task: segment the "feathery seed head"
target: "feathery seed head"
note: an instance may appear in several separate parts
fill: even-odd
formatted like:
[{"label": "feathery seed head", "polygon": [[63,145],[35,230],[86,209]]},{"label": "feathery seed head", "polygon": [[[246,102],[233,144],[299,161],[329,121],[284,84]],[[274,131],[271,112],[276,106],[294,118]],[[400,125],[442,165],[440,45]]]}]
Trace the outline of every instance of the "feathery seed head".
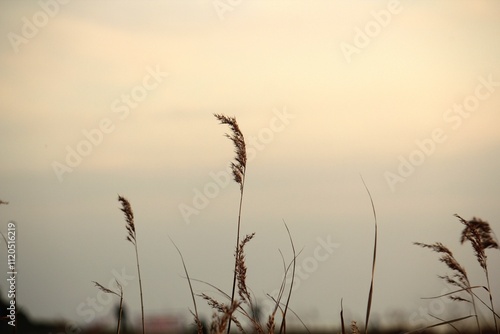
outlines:
[{"label": "feathery seed head", "polygon": [[416,242],[414,244],[421,247],[425,248],[429,248],[435,252],[441,254],[441,257],[438,259],[442,262],[450,269],[454,272],[454,275],[451,277],[447,275],[445,276],[438,276],[444,280],[448,283],[464,289],[470,288],[470,285],[467,274],[464,267],[455,259],[451,251],[446,246],[439,242],[432,244],[427,244]]},{"label": "feathery seed head", "polygon": [[461,235],[460,241],[462,244],[467,241],[470,241],[477,259],[482,268],[486,271],[486,263],[487,257],[485,251],[487,248],[499,249],[498,243],[495,239],[494,234],[490,227],[489,223],[480,219],[475,217],[471,220],[467,221],[458,215],[454,215],[459,219],[461,223],[465,225]]},{"label": "feathery seed head", "polygon": [[128,200],[122,196],[118,196],[118,199],[122,206],[120,209],[124,214],[126,222],[127,222],[126,227],[128,234],[126,239],[135,245],[136,239],[136,234],[134,220],[134,215],[130,204]]},{"label": "feathery seed head", "polygon": [[246,151],[246,146],[243,134],[240,129],[235,117],[229,117],[225,115],[219,114],[213,114],[219,120],[220,124],[225,124],[229,125],[232,133],[226,135],[233,143],[235,147],[235,151],[236,155],[235,159],[236,163],[234,162],[231,163],[231,167],[234,179],[240,186],[240,190],[243,190],[243,185],[246,167],[247,158]]}]

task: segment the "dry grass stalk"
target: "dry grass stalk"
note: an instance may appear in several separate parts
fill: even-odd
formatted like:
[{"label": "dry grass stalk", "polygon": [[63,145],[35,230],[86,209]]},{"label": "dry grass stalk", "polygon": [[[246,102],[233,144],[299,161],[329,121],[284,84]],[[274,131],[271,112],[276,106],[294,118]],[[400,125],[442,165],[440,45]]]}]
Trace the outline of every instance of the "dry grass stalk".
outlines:
[{"label": "dry grass stalk", "polygon": [[208,295],[202,294],[202,298],[206,300],[210,306],[216,310],[213,315],[211,324],[210,329],[210,334],[221,334],[225,332],[230,321],[234,322],[240,330],[240,331],[244,332],[243,328],[241,324],[234,315],[234,313],[240,306],[240,301],[234,301],[230,306],[220,303]]},{"label": "dry grass stalk", "polygon": [[455,274],[451,275],[437,276],[442,279],[451,285],[458,287],[466,291],[470,294],[470,284],[465,268],[456,260],[451,251],[448,247],[439,242],[432,244],[428,244],[417,242],[413,244],[424,248],[428,248],[442,256],[438,259],[442,262]]},{"label": "dry grass stalk", "polygon": [[243,191],[246,166],[247,159],[246,150],[246,146],[243,134],[240,129],[235,117],[230,117],[220,114],[213,114],[219,120],[221,124],[229,125],[232,133],[226,135],[234,144],[235,148],[236,158],[235,156],[236,163],[232,162],[231,166],[234,179],[240,186],[240,190]]},{"label": "dry grass stalk", "polygon": [[203,332],[203,325],[199,317],[194,293],[188,271],[182,254],[180,250],[177,246],[173,241],[174,240],[170,239],[180,256],[186,276],[191,294],[194,307],[194,312],[190,311],[193,314],[196,326],[197,326],[197,332],[198,334],[202,334]]},{"label": "dry grass stalk", "polygon": [[450,275],[438,276],[449,284],[460,288],[460,291],[464,291],[468,293],[471,299],[467,299],[454,295],[449,295],[450,300],[459,301],[471,302],[474,311],[474,315],[479,333],[482,332],[476,307],[474,293],[465,269],[455,258],[449,248],[439,242],[432,244],[428,244],[416,242],[413,244],[424,248],[428,248],[441,255],[439,260],[445,264],[454,274],[451,277]]},{"label": "dry grass stalk", "polygon": [[[229,126],[231,130],[231,134],[225,134],[233,143],[235,147],[235,154],[236,152],[235,162],[230,162],[234,180],[240,185],[240,197],[238,215],[236,244],[237,253],[240,241],[241,214],[243,197],[247,158],[246,151],[246,146],[243,134],[240,129],[235,117],[230,117],[220,114],[214,114],[217,120],[222,124],[230,125]],[[235,257],[235,264],[232,289],[231,298],[231,305],[234,301],[237,278],[236,274],[238,253]],[[229,334],[231,323],[231,317],[227,327],[227,333]]]},{"label": "dry grass stalk", "polygon": [[[300,253],[300,251],[297,255],[289,229],[285,223],[289,237],[292,246],[293,254],[294,255],[292,261],[287,265],[286,265],[284,257],[281,251],[280,252],[281,257],[282,257],[284,273],[281,285],[276,298],[268,294],[267,296],[275,303],[274,309],[268,318],[268,321],[266,325],[269,334],[274,333],[275,324],[277,311],[280,310],[282,317],[282,322],[280,326],[280,333],[286,332],[286,314],[288,310],[295,314],[299,321],[303,324],[306,331],[310,332],[298,315],[289,308],[289,304],[294,283],[296,266],[296,260]],[[281,301],[285,293],[287,278],[289,275],[291,269],[291,280],[287,300],[284,304]]]},{"label": "dry grass stalk", "polygon": [[240,243],[236,252],[236,271],[238,290],[239,295],[242,301],[246,303],[252,308],[252,300],[246,284],[246,276],[247,268],[245,262],[244,246],[254,237],[255,233],[251,234],[246,236]]},{"label": "dry grass stalk", "polygon": [[[237,262],[236,271],[238,292],[239,300],[235,300],[227,305],[217,300],[210,296],[203,293],[199,295],[202,299],[206,300],[208,304],[215,312],[212,320],[211,331],[215,334],[223,328],[226,329],[230,322],[234,322],[240,332],[244,333],[246,332],[242,325],[236,316],[236,311],[244,316],[250,323],[254,333],[264,334],[265,332],[256,315],[254,304],[246,282],[246,278],[247,268],[245,262],[245,257],[244,248],[256,233],[252,233],[244,238],[240,243],[237,250]],[[230,300],[232,298],[220,289],[209,283],[195,279],[192,280],[204,283],[215,289],[224,296]],[[244,307],[244,303],[248,306],[248,310]],[[234,309],[228,306],[233,305]]]},{"label": "dry grass stalk", "polygon": [[341,325],[341,333],[344,334],[345,334],[345,326],[343,312],[343,300],[341,297],[341,309],[340,313]]},{"label": "dry grass stalk", "polygon": [[[285,333],[286,331],[286,317],[289,306],[291,296],[293,288],[295,278],[296,264],[297,255],[291,234],[289,229],[286,223],[283,221],[284,224],[290,241],[293,254],[293,258],[291,263],[292,267],[292,277],[289,289],[289,291],[283,312],[282,318],[282,322],[280,328],[280,333]],[[286,274],[285,272],[285,276],[286,278]]]},{"label": "dry grass stalk", "polygon": [[471,221],[467,221],[458,215],[454,215],[459,219],[461,223],[465,225],[464,229],[461,234],[460,242],[463,244],[467,241],[471,242],[477,260],[482,268],[487,272],[487,257],[484,251],[489,248],[496,249],[500,248],[497,242],[494,238],[493,233],[488,223],[479,219],[474,217]]},{"label": "dry grass stalk", "polygon": [[363,178],[361,177],[364,186],[369,196],[373,213],[374,221],[374,240],[373,257],[372,264],[371,279],[369,292],[367,306],[365,321],[365,334],[369,333],[368,332],[368,325],[371,309],[372,300],[373,296],[374,278],[376,261],[377,247],[377,242],[378,236],[377,238],[378,228],[377,217],[373,199],[369,190],[365,183]]},{"label": "dry grass stalk", "polygon": [[454,214],[465,226],[461,234],[460,242],[463,244],[464,242],[469,241],[473,247],[474,253],[478,262],[484,271],[487,282],[487,288],[490,301],[491,310],[493,315],[494,322],[496,333],[498,334],[499,332],[492,296],[489,277],[489,273],[487,263],[487,257],[485,251],[487,249],[499,249],[498,242],[495,240],[494,235],[488,222],[482,220],[474,217],[472,220],[467,221],[458,215]]},{"label": "dry grass stalk", "polygon": [[268,320],[266,325],[268,332],[268,334],[273,334],[275,329],[275,313],[273,312],[270,316],[269,314]]},{"label": "dry grass stalk", "polygon": [[126,222],[127,222],[126,227],[128,234],[126,239],[134,245],[136,257],[136,261],[138,274],[139,286],[141,306],[142,326],[142,333],[145,334],[144,309],[143,298],[142,283],[140,271],[140,268],[138,251],[135,226],[134,219],[134,215],[130,204],[128,200],[122,196],[118,196],[118,199],[122,206],[120,209],[124,214]]},{"label": "dry grass stalk", "polygon": [[97,288],[105,293],[117,295],[120,298],[119,311],[116,334],[119,334],[121,329],[121,325],[123,306],[123,289],[120,283],[116,280],[115,281],[119,292],[116,292],[105,287],[99,283],[95,281],[93,281],[93,282]]}]

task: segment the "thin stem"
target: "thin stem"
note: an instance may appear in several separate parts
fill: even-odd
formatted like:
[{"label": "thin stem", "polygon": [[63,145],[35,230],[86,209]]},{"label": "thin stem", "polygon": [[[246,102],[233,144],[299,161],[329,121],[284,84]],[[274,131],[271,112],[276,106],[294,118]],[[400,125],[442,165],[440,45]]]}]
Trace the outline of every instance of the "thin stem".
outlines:
[{"label": "thin stem", "polygon": [[181,260],[189,287],[194,307],[194,311],[195,321],[197,325],[198,333],[198,334],[202,334],[203,332],[203,326],[199,317],[198,312],[197,306],[194,293],[193,290],[190,277],[187,268],[182,254],[180,250],[173,240],[169,237],[169,238],[176,249],[181,259]]},{"label": "thin stem", "polygon": [[[231,301],[230,305],[232,305],[234,301],[235,292],[236,288],[237,276],[237,262],[239,250],[240,235],[241,217],[243,199],[244,187],[245,177],[245,173],[243,173],[241,182],[239,207],[238,216],[237,227],[236,246],[235,263],[234,270],[232,290],[231,297]],[[231,318],[229,318],[227,332],[229,334],[230,332],[231,322]]]},{"label": "thin stem", "polygon": [[140,293],[141,307],[142,327],[142,333],[145,334],[145,328],[144,313],[143,296],[142,285],[140,269],[138,252],[137,243],[134,243],[135,248],[136,258],[137,267],[139,284]]},{"label": "thin stem", "polygon": [[293,253],[292,270],[292,275],[289,292],[283,313],[283,317],[282,322],[280,329],[280,334],[285,333],[286,331],[286,316],[293,288],[295,276],[296,266],[296,260],[297,256],[295,248],[291,234],[289,229],[284,220],[283,221],[283,222],[286,228],[290,241]]},{"label": "thin stem", "polygon": [[369,292],[367,306],[365,322],[365,334],[369,333],[368,332],[368,325],[370,314],[372,302],[373,295],[374,281],[375,267],[376,263],[377,245],[377,232],[378,228],[377,217],[373,199],[369,190],[363,178],[361,177],[364,186],[369,196],[373,213],[374,221],[374,243],[373,254],[372,267],[370,287]]},{"label": "thin stem", "polygon": [[120,296],[119,313],[117,327],[117,332],[115,333],[119,334],[120,333],[121,325],[123,305],[123,290],[120,290]]},{"label": "thin stem", "polygon": [[486,264],[485,266],[485,274],[487,282],[487,285],[490,302],[491,308],[493,315],[495,327],[495,330],[497,334],[499,333],[498,324],[497,325],[496,315],[492,298],[491,290],[490,285],[489,277],[489,273]]}]

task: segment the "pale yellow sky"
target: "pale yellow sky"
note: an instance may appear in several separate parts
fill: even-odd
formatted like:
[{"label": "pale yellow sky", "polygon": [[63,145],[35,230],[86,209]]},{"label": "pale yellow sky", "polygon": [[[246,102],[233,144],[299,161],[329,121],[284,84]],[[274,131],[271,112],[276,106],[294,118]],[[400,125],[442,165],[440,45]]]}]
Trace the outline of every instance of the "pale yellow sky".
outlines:
[{"label": "pale yellow sky", "polygon": [[[25,240],[19,240],[26,273],[19,280],[31,289],[22,301],[35,317],[59,316],[85,322],[75,311],[77,305],[94,291],[88,283],[102,275],[107,282],[111,268],[134,265],[118,253],[102,259],[97,266],[83,254],[94,257],[111,248],[130,250],[120,236],[125,234],[115,195],[129,196],[141,222],[150,221],[143,229],[144,255],[172,254],[168,234],[185,250],[200,278],[226,285],[230,272],[238,187],[232,183],[222,188],[206,207],[187,221],[179,209],[183,204],[192,206],[196,192],[213,181],[210,175],[224,170],[233,156],[231,144],[223,135],[228,129],[217,124],[212,113],[235,115],[256,157],[249,162],[244,219],[245,232],[256,231],[256,266],[278,248],[266,234],[276,232],[280,247],[288,247],[280,219],[285,218],[295,235],[297,246],[309,257],[319,236],[332,235],[340,245],[338,257],[332,257],[297,290],[298,311],[316,310],[312,321],[327,323],[327,315],[337,313],[341,293],[353,291],[352,312],[363,314],[368,283],[372,225],[369,204],[358,174],[362,173],[375,198],[381,218],[382,247],[399,242],[406,253],[434,271],[402,264],[403,276],[419,274],[426,283],[392,301],[375,305],[380,313],[399,305],[411,314],[423,295],[432,295],[437,283],[435,257],[412,247],[411,242],[456,241],[460,227],[451,215],[480,216],[500,230],[497,204],[500,197],[499,159],[500,125],[500,5],[494,1],[433,2],[387,1],[243,1],[219,16],[213,1],[119,1],[59,3],[47,14],[38,2],[3,1],[0,8],[0,107],[0,147],[4,155],[0,169],[0,199],[12,203],[1,208],[0,218],[19,221]],[[190,306],[177,257],[168,255],[164,263],[149,273],[175,283],[175,292],[152,276],[148,278],[151,288],[160,287],[184,302],[180,307],[149,293],[151,311],[186,309]],[[43,300],[53,300],[50,307],[42,307],[35,271],[45,270],[36,265],[48,258],[60,260],[77,290],[74,296],[46,295]],[[340,273],[338,288],[328,287],[334,302],[311,306],[317,299],[314,287],[328,282],[337,268],[348,268],[359,261],[359,284]],[[388,289],[406,289],[388,278],[389,265],[400,259],[382,249],[379,295]],[[196,249],[207,236],[217,241],[213,254]],[[409,176],[400,176],[401,159],[417,159]],[[220,259],[221,272],[204,268],[205,256]],[[424,156],[417,142],[429,142],[436,130],[441,133]],[[26,25],[45,14],[48,21],[31,31]],[[60,276],[47,291],[70,285]],[[271,282],[254,287],[256,292],[274,290]],[[68,158],[68,150],[87,152],[77,158]],[[386,173],[405,179],[390,185]],[[80,235],[96,238],[90,246]],[[130,288],[131,306],[136,298],[134,288]],[[453,109],[466,103],[471,111]],[[51,281],[53,271],[39,274]],[[355,236],[362,247],[348,244]],[[357,52],[346,56],[346,45]],[[279,270],[269,281],[279,281]],[[266,271],[255,268],[257,277]]]}]

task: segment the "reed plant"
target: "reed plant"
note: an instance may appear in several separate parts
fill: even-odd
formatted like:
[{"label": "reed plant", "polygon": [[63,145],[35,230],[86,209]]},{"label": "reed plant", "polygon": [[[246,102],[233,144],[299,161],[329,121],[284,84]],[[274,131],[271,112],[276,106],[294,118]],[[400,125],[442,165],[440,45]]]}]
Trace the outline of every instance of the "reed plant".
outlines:
[{"label": "reed plant", "polygon": [[[276,326],[276,317],[279,310],[281,315],[280,333],[286,333],[286,317],[289,305],[295,274],[296,258],[297,256],[291,235],[287,225],[285,225],[293,251],[293,259],[288,265],[284,265],[284,274],[278,296],[274,297],[269,296],[275,304],[273,311],[269,315],[265,325],[261,324],[255,312],[256,306],[247,284],[247,269],[244,248],[254,238],[254,233],[247,235],[242,239],[240,235],[241,225],[241,217],[247,161],[245,140],[235,117],[230,117],[220,114],[213,114],[221,124],[225,124],[230,127],[231,133],[226,135],[233,143],[236,155],[234,161],[230,163],[234,180],[239,186],[240,191],[237,224],[234,270],[231,294],[227,294],[222,290],[207,282],[190,278],[183,256],[176,244],[172,242],[180,256],[188,283],[194,306],[193,314],[197,325],[198,333],[202,333],[201,323],[199,319],[195,297],[192,286],[191,281],[197,281],[206,284],[215,289],[228,300],[228,303],[222,302],[204,293],[197,295],[207,302],[214,311],[210,327],[210,332],[216,334],[229,333],[233,322],[240,332],[246,333],[238,314],[250,324],[253,332],[260,334],[269,334],[274,333]],[[286,281],[291,272],[291,281],[288,294],[285,303],[281,302],[285,295]]]},{"label": "reed plant", "polygon": [[[494,320],[495,332],[499,333],[497,321],[498,314],[495,311],[490,283],[486,252],[487,249],[499,249],[499,246],[488,222],[475,218],[468,221],[455,214],[455,215],[464,226],[460,239],[461,244],[466,242],[470,242],[477,260],[485,274],[487,286],[476,285],[472,285],[465,269],[457,260],[450,249],[442,243],[438,242],[431,244],[416,242],[414,244],[421,247],[430,249],[440,255],[439,260],[447,266],[451,273],[446,275],[439,275],[438,277],[455,288],[455,291],[438,296],[428,298],[430,299],[447,297],[456,302],[469,302],[472,306],[473,314],[471,315],[450,320],[443,320],[439,323],[428,326],[419,330],[423,330],[443,325],[449,325],[473,317],[475,320],[478,333],[482,333],[482,328],[476,303],[477,300],[487,307],[491,312]],[[489,297],[490,305],[487,305],[474,291],[478,289],[482,289],[487,291]],[[467,294],[464,297],[463,293]]]},{"label": "reed plant", "polygon": [[118,196],[118,201],[122,204],[120,209],[124,214],[126,222],[126,227],[128,234],[126,240],[133,244],[135,251],[136,262],[138,275],[141,307],[142,334],[146,333],[145,332],[144,308],[142,284],[140,267],[137,240],[136,230],[134,220],[134,216],[131,205],[127,199],[121,196]]},{"label": "reed plant", "polygon": [[[237,278],[237,271],[239,252],[242,207],[245,181],[247,157],[246,152],[246,146],[244,136],[237,122],[235,117],[231,117],[221,114],[214,114],[215,118],[222,124],[226,124],[230,127],[231,133],[226,135],[233,143],[235,150],[235,161],[231,163],[231,168],[234,180],[240,187],[240,194],[238,214],[236,238],[236,248],[233,281],[231,296],[231,309],[234,302]],[[228,317],[227,332],[228,334],[230,331],[232,318]]]},{"label": "reed plant", "polygon": [[[230,163],[233,179],[239,186],[239,197],[233,279],[231,292],[227,293],[208,282],[190,277],[185,260],[178,246],[171,240],[180,257],[188,284],[194,309],[190,311],[194,318],[198,334],[205,333],[198,311],[196,297],[203,299],[214,310],[209,329],[212,334],[229,334],[232,322],[242,334],[248,332],[245,326],[249,325],[252,333],[263,334],[274,334],[279,329],[279,334],[285,334],[287,330],[287,315],[288,311],[297,314],[289,307],[294,283],[297,254],[289,228],[284,221],[294,257],[287,264],[280,250],[283,261],[283,277],[277,296],[267,296],[274,302],[274,307],[267,316],[267,320],[263,325],[255,312],[256,302],[247,283],[247,270],[245,251],[247,246],[254,237],[254,233],[241,237],[242,210],[247,164],[247,160],[245,139],[235,117],[231,117],[221,114],[214,114],[215,118],[222,124],[230,126],[230,133],[226,134],[233,144],[235,152],[234,161]],[[431,298],[447,297],[458,302],[469,302],[472,306],[473,314],[449,320],[436,318],[441,322],[406,333],[418,332],[445,325],[449,325],[456,329],[453,324],[474,317],[478,333],[482,333],[483,328],[479,316],[477,304],[482,303],[491,311],[496,332],[499,334],[498,315],[495,310],[490,282],[490,273],[487,260],[486,249],[499,249],[499,245],[488,222],[475,218],[467,220],[455,215],[464,227],[460,239],[461,244],[470,243],[476,258],[486,277],[486,286],[472,285],[465,269],[458,261],[448,247],[439,242],[431,244],[417,242],[413,243],[420,247],[429,249],[439,254],[440,259],[452,273],[437,276],[455,288],[453,292]],[[136,230],[133,211],[128,200],[122,196],[118,196],[122,211],[125,217],[128,241],[134,245],[139,282],[142,322],[142,333],[145,334],[143,296]],[[372,196],[362,177],[360,177],[370,200],[374,222],[374,239],[371,267],[371,278],[369,287],[364,326],[364,334],[368,334],[370,316],[373,303],[378,234],[377,214]],[[223,302],[205,293],[195,294],[192,281],[204,283],[219,292],[224,298]],[[122,287],[118,283],[118,291],[111,290],[94,281],[94,283],[100,290],[120,297],[120,315],[117,326],[117,334],[120,328],[123,293]],[[488,292],[489,304],[485,303],[476,292],[479,288]],[[346,334],[346,326],[344,322],[343,301],[341,298],[341,333]],[[350,322],[351,333],[362,333],[355,320]],[[1,200],[0,204],[8,204]],[[309,332],[305,323],[304,328]],[[281,318],[281,323],[277,320]]]}]

